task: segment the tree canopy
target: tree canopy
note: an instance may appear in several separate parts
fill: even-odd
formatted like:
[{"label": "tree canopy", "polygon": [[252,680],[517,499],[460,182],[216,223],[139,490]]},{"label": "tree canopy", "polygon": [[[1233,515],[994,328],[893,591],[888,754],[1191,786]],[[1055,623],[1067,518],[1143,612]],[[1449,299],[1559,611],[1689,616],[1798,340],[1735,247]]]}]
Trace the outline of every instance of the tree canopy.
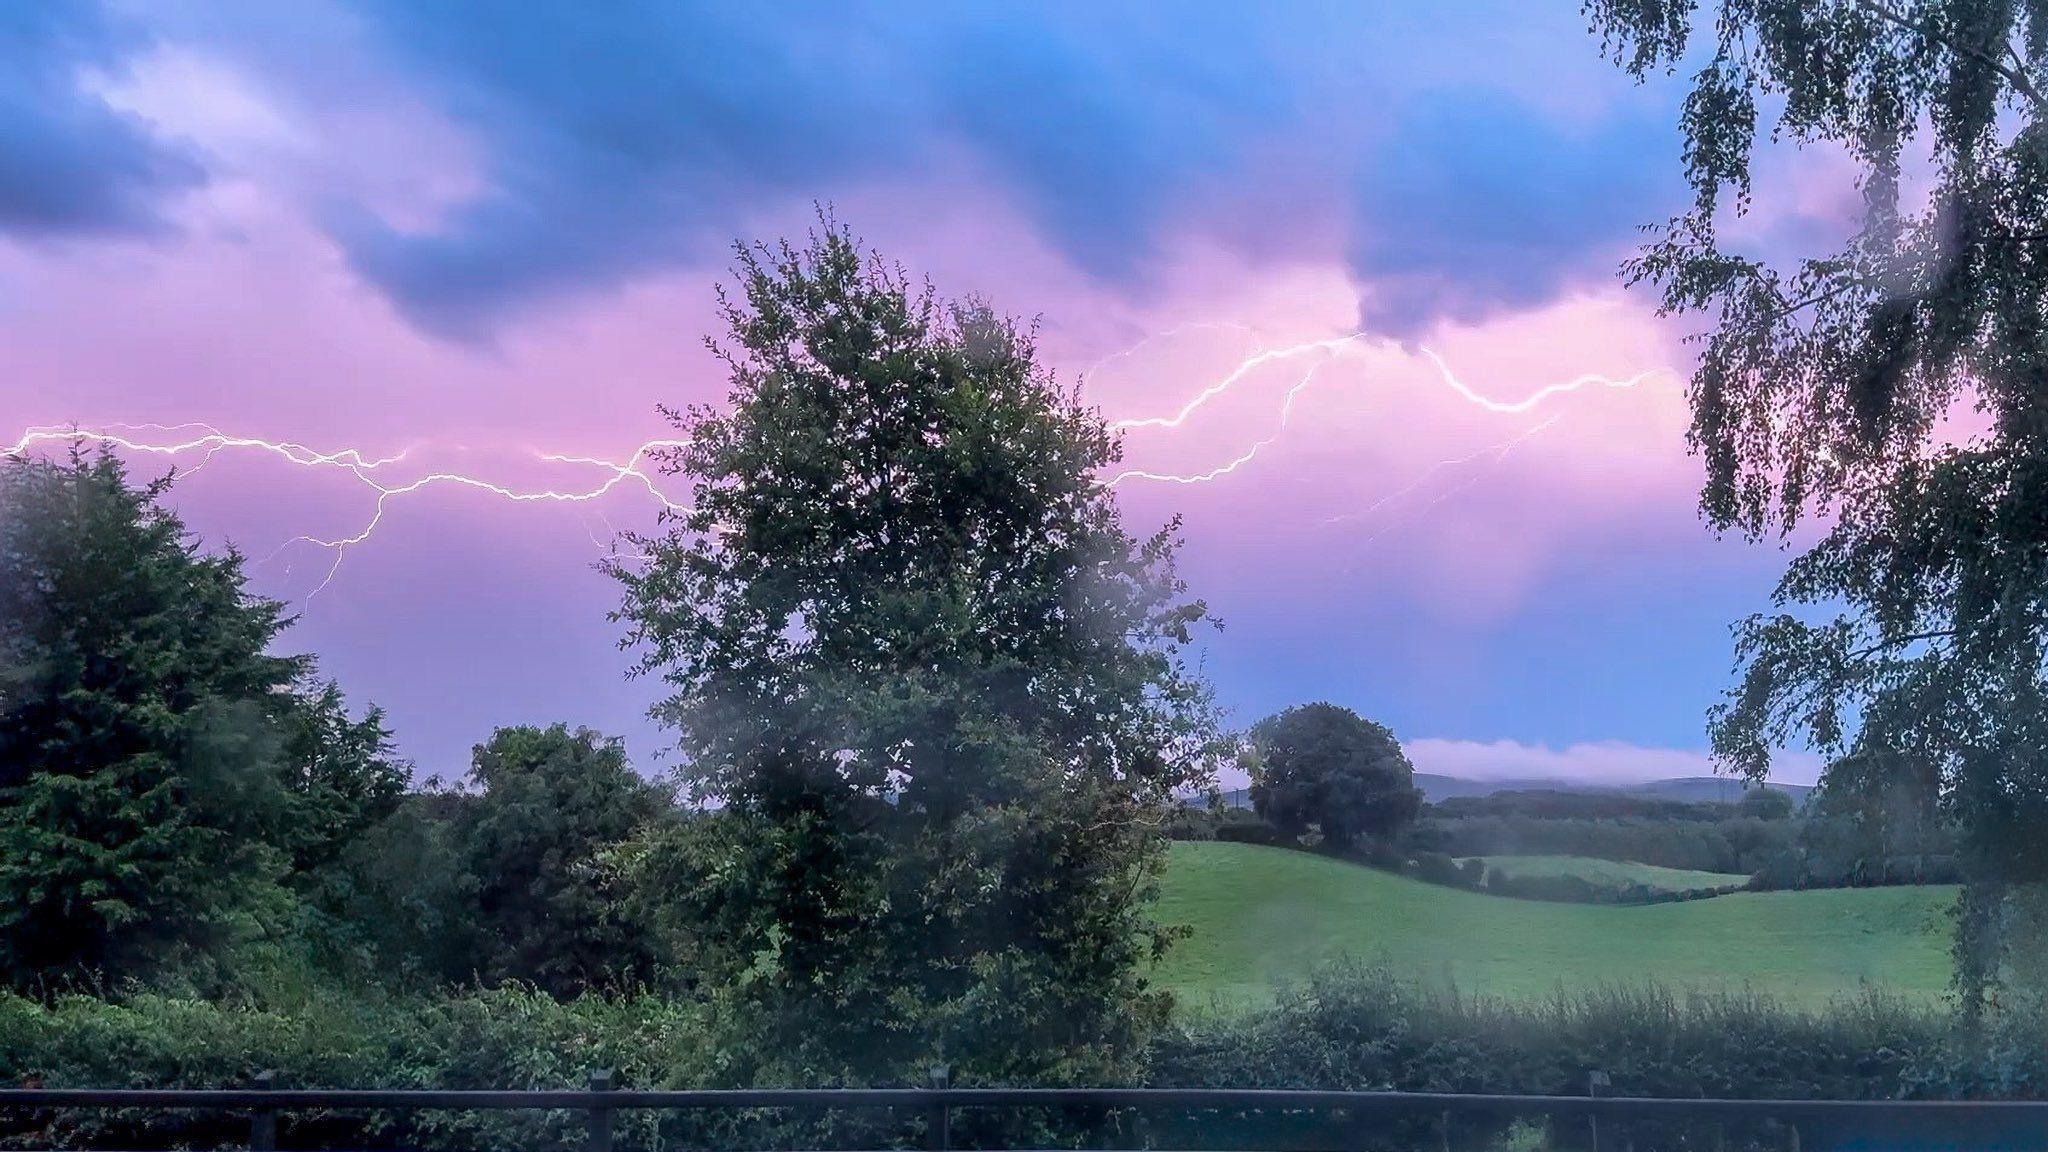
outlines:
[{"label": "tree canopy", "polygon": [[[1812,0],[1803,3],[1691,2],[1593,0],[1586,7],[1619,63],[1639,76],[1701,58],[1684,110],[1684,165],[1695,199],[1632,264],[1633,277],[1657,285],[1666,311],[1711,316],[1692,386],[1692,442],[1708,466],[1702,506],[1714,526],[1761,537],[1816,520],[1823,536],[1791,563],[1776,592],[1781,609],[1740,627],[1741,681],[1711,719],[1716,750],[1754,778],[1765,775],[1773,746],[1803,740],[1836,757],[1931,767],[1966,838],[1977,874],[1994,881],[2048,879],[2048,681],[2048,283],[2047,9],[2026,0]],[[1776,261],[1736,245],[1726,221],[1748,211],[1755,153],[1768,139],[1838,147],[1858,166],[1863,209],[1841,248]]]},{"label": "tree canopy", "polygon": [[684,782],[719,811],[693,824],[672,889],[685,901],[700,963],[735,993],[810,1076],[907,1066],[941,1053],[968,1076],[1040,1077],[1068,1062],[1115,1062],[1165,1007],[1143,972],[1168,935],[1144,911],[1162,860],[1159,826],[1179,791],[1205,781],[1216,731],[1204,687],[1181,655],[1206,613],[1173,572],[1177,525],[1134,537],[1097,476],[1120,457],[1119,441],[1039,364],[1030,336],[978,301],[944,302],[829,225],[806,244],[741,249],[736,296],[724,298],[730,402],[671,414],[685,441],[666,466],[695,485],[691,510],[670,515],[665,534],[632,541],[643,561],[617,562],[629,640],[672,691],[657,712],[678,734]]},{"label": "tree canopy", "polygon": [[673,812],[667,794],[632,771],[619,741],[560,725],[501,729],[475,748],[469,782],[479,793],[462,806],[455,834],[463,873],[472,885],[469,972],[488,981],[521,980],[567,997],[588,990],[648,983],[655,975],[660,955],[649,927],[637,917],[629,858],[633,846]]},{"label": "tree canopy", "polygon": [[1258,814],[1288,834],[1299,836],[1314,827],[1329,844],[1342,849],[1364,836],[1388,837],[1410,824],[1421,810],[1422,796],[1413,783],[1413,769],[1390,730],[1330,702],[1295,706],[1258,722],[1248,734],[1255,756],[1250,797]]},{"label": "tree canopy", "polygon": [[74,449],[64,459],[0,459],[0,971],[13,981],[150,976],[186,964],[202,966],[227,947],[297,926],[304,896],[328,884],[340,847],[395,806],[407,769],[391,757],[379,713],[351,720],[337,687],[313,684],[310,660],[270,653],[288,623],[280,604],[246,592],[243,558],[232,549],[206,554],[161,501],[170,480],[133,485],[117,457]]}]

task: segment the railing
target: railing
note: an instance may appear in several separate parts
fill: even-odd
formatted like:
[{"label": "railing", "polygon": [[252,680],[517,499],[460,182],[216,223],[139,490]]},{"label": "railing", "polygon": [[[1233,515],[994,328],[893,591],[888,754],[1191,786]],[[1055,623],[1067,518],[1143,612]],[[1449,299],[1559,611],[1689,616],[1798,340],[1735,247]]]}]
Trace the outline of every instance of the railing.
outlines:
[{"label": "railing", "polygon": [[[614,1152],[614,1116],[623,1110],[874,1109],[925,1114],[927,1147],[948,1149],[954,1113],[961,1109],[1093,1109],[1144,1113],[1315,1114],[1357,1123],[1386,1116],[1444,1117],[1465,1114],[1535,1116],[1584,1121],[1594,1149],[1599,1147],[1599,1122],[1779,1122],[1790,1134],[1790,1146],[1808,1152],[1830,1141],[1800,1138],[1801,1131],[1855,1135],[1856,1146],[1922,1147],[1910,1134],[1930,1135],[1942,1147],[2048,1148],[2048,1101],[1713,1099],[1251,1089],[1116,1088],[1040,1089],[1014,1088],[772,1089],[655,1091],[618,1089],[609,1072],[599,1072],[583,1090],[395,1090],[281,1088],[266,1074],[244,1090],[0,1088],[0,1111],[103,1109],[217,1110],[248,1113],[248,1149],[265,1152],[277,1149],[279,1115],[295,1111],[453,1111],[572,1110],[586,1116],[584,1152]],[[1889,1145],[1866,1145],[1872,1133]]]}]

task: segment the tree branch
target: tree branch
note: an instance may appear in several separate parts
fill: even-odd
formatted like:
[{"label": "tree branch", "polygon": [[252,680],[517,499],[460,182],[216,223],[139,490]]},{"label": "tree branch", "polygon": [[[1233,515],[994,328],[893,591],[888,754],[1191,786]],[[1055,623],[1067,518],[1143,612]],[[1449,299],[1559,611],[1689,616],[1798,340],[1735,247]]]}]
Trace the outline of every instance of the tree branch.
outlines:
[{"label": "tree branch", "polygon": [[2008,81],[2014,88],[2039,108],[2048,108],[2048,100],[2025,74],[2005,64],[1982,48],[1958,43],[1913,20],[1878,0],[1858,0],[1858,6],[1868,12],[1961,55],[1967,56],[1983,64]]},{"label": "tree branch", "polygon": [[1952,638],[1957,634],[1957,629],[1939,629],[1912,634],[1886,641],[1882,641],[1849,653],[1849,659],[1860,659],[1884,650],[1900,648],[1911,644],[1935,639]]},{"label": "tree branch", "polygon": [[1783,305],[1763,314],[1759,319],[1765,323],[1775,323],[1806,309],[1833,299],[1860,285],[1858,281],[1851,280],[1793,303]]}]

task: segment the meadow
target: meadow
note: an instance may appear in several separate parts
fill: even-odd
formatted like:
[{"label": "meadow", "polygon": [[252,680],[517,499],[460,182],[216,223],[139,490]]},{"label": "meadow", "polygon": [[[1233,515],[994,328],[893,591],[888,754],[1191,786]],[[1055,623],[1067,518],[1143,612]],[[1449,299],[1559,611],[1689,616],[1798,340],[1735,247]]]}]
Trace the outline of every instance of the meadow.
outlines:
[{"label": "meadow", "polygon": [[1748,875],[1669,867],[1570,855],[1498,855],[1477,857],[1484,862],[1489,875],[1520,877],[1576,877],[1602,887],[1620,888],[1639,886],[1662,892],[1712,891],[1741,886],[1749,880]]},{"label": "meadow", "polygon": [[1512,899],[1443,887],[1300,851],[1224,842],[1175,842],[1157,911],[1165,922],[1191,928],[1162,966],[1161,979],[1192,1009],[1256,1006],[1270,1002],[1276,988],[1331,962],[1349,959],[1380,965],[1400,977],[1518,1001],[1535,1001],[1556,993],[1654,982],[1676,989],[1761,992],[1810,1007],[1869,989],[1932,1004],[1948,989],[1951,887],[1935,886],[1741,893],[1685,902],[1638,906],[1563,904]]}]

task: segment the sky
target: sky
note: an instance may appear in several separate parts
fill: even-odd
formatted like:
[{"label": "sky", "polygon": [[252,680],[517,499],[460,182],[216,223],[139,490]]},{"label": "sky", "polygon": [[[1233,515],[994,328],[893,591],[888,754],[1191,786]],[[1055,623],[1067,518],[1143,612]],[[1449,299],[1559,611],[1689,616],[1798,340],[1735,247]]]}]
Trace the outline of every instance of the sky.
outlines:
[{"label": "sky", "polygon": [[[1605,59],[1573,0],[1243,6],[835,4],[520,5],[492,13],[421,0],[170,3],[0,5],[0,447],[35,429],[72,427],[121,438],[138,474],[183,470],[171,500],[202,540],[248,553],[254,588],[298,613],[285,647],[313,653],[356,703],[379,703],[421,776],[457,777],[494,726],[562,721],[622,736],[640,766],[658,771],[667,739],[644,715],[658,688],[626,677],[613,585],[593,568],[613,536],[687,494],[634,464],[637,447],[669,434],[655,406],[719,401],[727,386],[705,345],[735,242],[801,234],[821,209],[949,295],[977,294],[1036,325],[1047,362],[1125,430],[1128,474],[1107,478],[1135,528],[1185,517],[1184,574],[1223,623],[1201,646],[1220,704],[1242,725],[1289,704],[1329,699],[1393,727],[1419,768],[1472,776],[1642,778],[1707,773],[1703,717],[1732,677],[1731,623],[1768,605],[1783,545],[1716,538],[1699,519],[1684,392],[1699,317],[1663,318],[1617,271],[1651,225],[1685,208],[1677,128],[1682,76],[1637,85]],[[1844,228],[1856,193],[1838,156],[1791,150],[1762,162],[1754,209],[1732,232],[1761,251],[1793,251]],[[1779,776],[1810,781],[1813,758],[1792,751]]]}]

